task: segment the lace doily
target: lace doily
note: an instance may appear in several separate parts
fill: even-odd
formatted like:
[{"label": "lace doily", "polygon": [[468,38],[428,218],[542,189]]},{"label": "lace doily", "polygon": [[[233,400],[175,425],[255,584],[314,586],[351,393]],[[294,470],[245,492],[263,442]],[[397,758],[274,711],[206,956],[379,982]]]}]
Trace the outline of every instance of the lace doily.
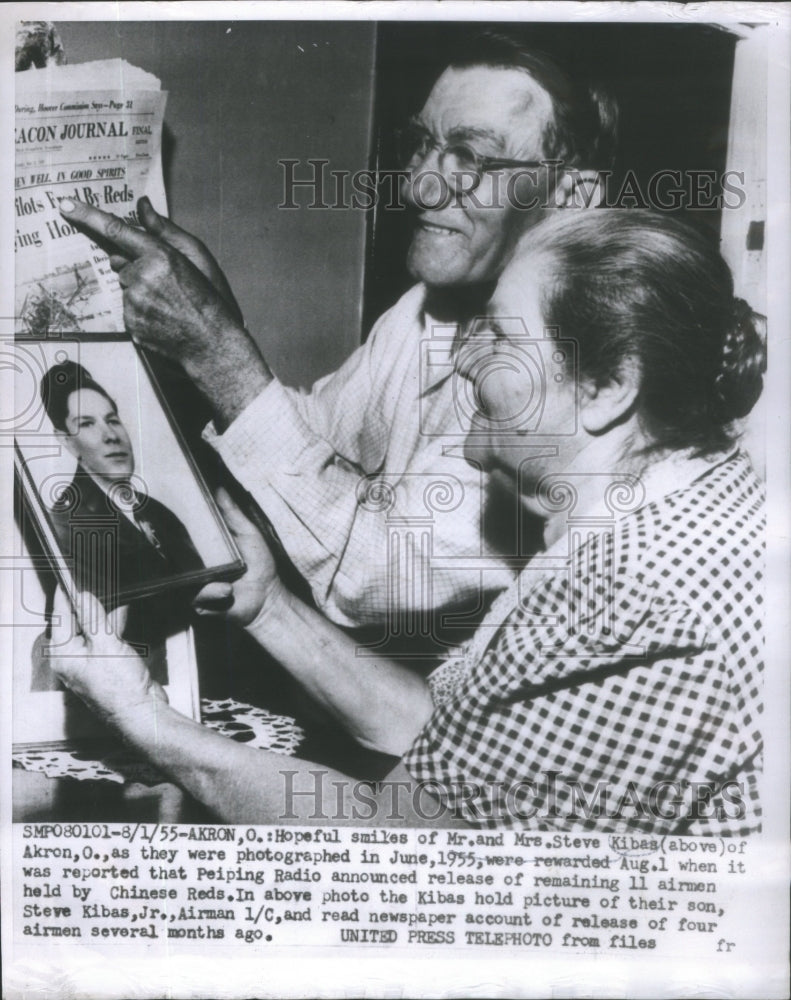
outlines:
[{"label": "lace doily", "polygon": [[[152,785],[165,780],[159,772],[124,748],[43,748],[18,749],[13,752],[14,767],[40,772],[51,778],[71,777],[78,780],[109,781],[118,783],[137,782]],[[288,716],[276,715],[265,710],[230,699],[217,700],[201,699],[202,723],[223,736],[259,749],[264,749],[286,755],[294,755],[305,735],[294,719]]]}]

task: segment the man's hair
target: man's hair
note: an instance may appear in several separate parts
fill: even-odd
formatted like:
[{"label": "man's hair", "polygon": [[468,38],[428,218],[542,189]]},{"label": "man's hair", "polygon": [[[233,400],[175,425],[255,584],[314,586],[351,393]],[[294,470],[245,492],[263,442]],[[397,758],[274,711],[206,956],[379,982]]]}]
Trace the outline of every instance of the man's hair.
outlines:
[{"label": "man's hair", "polygon": [[693,449],[700,455],[714,452],[732,444],[735,421],[747,415],[761,394],[766,363],[766,349],[762,319],[742,300],[734,297],[733,279],[712,235],[671,215],[643,210],[558,211],[531,229],[516,251],[516,257],[534,257],[531,267],[542,275],[542,310],[545,323],[557,327],[562,338],[577,341],[579,376],[601,387],[616,378],[628,359],[638,362],[640,383],[636,406],[656,448]]},{"label": "man's hair", "polygon": [[83,366],[70,360],[54,364],[45,374],[40,383],[40,395],[46,412],[55,429],[66,432],[67,428],[68,406],[69,397],[72,393],[85,389],[93,390],[105,397],[117,414],[117,405],[108,393],[90,374]]},{"label": "man's hair", "polygon": [[553,109],[553,120],[546,126],[543,138],[545,159],[560,159],[565,166],[581,169],[603,170],[612,168],[617,145],[618,109],[615,99],[602,88],[562,68],[554,58],[514,35],[488,30],[473,36],[451,59],[448,67],[458,69],[480,66],[508,69],[519,69],[528,73],[550,97]]}]

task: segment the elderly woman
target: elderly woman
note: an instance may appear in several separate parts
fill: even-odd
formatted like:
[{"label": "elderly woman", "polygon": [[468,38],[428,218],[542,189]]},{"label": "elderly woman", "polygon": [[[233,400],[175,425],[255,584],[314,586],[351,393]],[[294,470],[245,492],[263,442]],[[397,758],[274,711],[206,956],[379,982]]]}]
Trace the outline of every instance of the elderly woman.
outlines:
[{"label": "elderly woman", "polygon": [[670,217],[643,212],[559,212],[527,234],[499,282],[486,320],[460,347],[457,358],[460,399],[472,399],[477,411],[466,454],[511,480],[526,507],[544,519],[546,548],[497,601],[470,645],[426,682],[395,662],[357,660],[354,643],[283,588],[261,536],[235,509],[227,515],[251,566],[242,582],[210,585],[198,599],[205,614],[233,602],[229,615],[249,630],[365,746],[403,758],[384,782],[367,788],[330,769],[233,744],[171,711],[139,661],[127,656],[106,667],[104,658],[119,651],[113,639],[77,637],[52,663],[63,679],[132,744],[223,819],[240,822],[461,823],[474,825],[560,827],[575,823],[603,831],[745,833],[759,825],[756,783],[760,762],[762,488],[747,459],[734,445],[734,422],[748,413],[762,389],[763,344],[746,304],[735,298],[729,270],[707,238]]}]

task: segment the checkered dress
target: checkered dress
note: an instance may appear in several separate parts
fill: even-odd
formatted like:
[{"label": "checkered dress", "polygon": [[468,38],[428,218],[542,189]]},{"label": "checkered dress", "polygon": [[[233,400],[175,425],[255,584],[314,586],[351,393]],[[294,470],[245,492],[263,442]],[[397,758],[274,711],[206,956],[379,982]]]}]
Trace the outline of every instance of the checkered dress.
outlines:
[{"label": "checkered dress", "polygon": [[759,828],[758,778],[761,758],[762,587],[764,539],[763,488],[744,455],[737,453],[687,486],[645,506],[603,529],[587,531],[561,569],[541,576],[528,588],[448,702],[440,705],[404,760],[414,778],[433,786],[461,818],[475,826],[561,828],[576,826],[607,832],[745,834]]}]

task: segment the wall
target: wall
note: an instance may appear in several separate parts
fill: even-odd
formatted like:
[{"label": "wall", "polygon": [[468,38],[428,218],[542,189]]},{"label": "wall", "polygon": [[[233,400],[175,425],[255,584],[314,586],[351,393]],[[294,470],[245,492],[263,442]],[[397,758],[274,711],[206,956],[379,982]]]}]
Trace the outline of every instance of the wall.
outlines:
[{"label": "wall", "polygon": [[69,63],[119,56],[157,75],[169,94],[166,114],[165,171],[171,218],[204,240],[221,262],[240,303],[249,329],[258,339],[270,364],[286,383],[304,385],[337,366],[360,341],[363,268],[365,249],[365,215],[358,211],[280,210],[283,172],[278,159],[328,158],[331,169],[364,169],[368,165],[374,53],[374,27],[363,23],[230,22],[57,23]]}]

